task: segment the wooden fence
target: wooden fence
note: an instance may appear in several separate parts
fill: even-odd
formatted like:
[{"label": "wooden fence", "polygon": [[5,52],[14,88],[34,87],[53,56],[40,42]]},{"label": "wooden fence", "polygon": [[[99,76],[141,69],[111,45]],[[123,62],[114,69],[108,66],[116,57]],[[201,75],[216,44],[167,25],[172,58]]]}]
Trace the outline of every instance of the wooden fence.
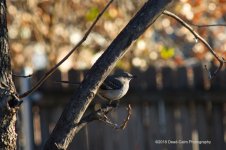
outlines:
[{"label": "wooden fence", "polygon": [[[121,107],[114,111],[111,116],[115,122],[122,122],[126,114],[125,105],[132,103],[132,116],[126,129],[117,131],[102,123],[97,121],[90,124],[79,133],[70,147],[71,150],[160,150],[164,149],[169,150],[221,150],[226,149],[225,141],[226,135],[226,91],[226,70],[221,71],[214,80],[208,80],[208,74],[200,64],[191,68],[183,67],[175,69],[167,68],[158,69],[151,67],[144,71],[137,69],[131,70],[131,73],[135,74],[139,77],[131,82],[131,88],[128,94],[123,98]],[[57,121],[64,106],[70,98],[72,91],[76,89],[74,85],[55,84],[54,81],[63,80],[67,79],[73,82],[82,81],[84,71],[71,70],[67,73],[62,73],[58,70],[40,89],[44,96],[38,101],[34,101],[32,110],[33,114],[34,137],[35,149],[40,149]],[[36,73],[33,78],[37,80],[43,75],[44,70]]]}]

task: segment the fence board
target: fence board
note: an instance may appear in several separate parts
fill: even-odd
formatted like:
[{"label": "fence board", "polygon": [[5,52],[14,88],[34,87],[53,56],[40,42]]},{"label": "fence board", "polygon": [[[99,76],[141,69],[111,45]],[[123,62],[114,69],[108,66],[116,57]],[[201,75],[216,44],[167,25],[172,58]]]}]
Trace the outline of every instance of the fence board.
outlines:
[{"label": "fence board", "polygon": [[[220,70],[220,74],[216,76],[213,80],[209,81],[211,82],[211,86],[210,89],[213,90],[218,90],[222,87],[219,86],[221,83],[223,79],[221,75],[222,73]],[[217,66],[213,65],[215,66],[211,66],[210,71],[211,73],[215,73],[214,72],[217,68]]]},{"label": "fence board", "polygon": [[114,150],[114,143],[113,142],[114,132],[111,131],[113,130],[109,128],[111,127],[105,126],[104,128],[103,126],[104,132],[103,131],[104,141],[102,141],[104,145],[104,150],[106,149],[107,150]]},{"label": "fence board", "polygon": [[187,90],[189,87],[188,81],[187,68],[185,67],[181,67],[177,68],[177,69],[175,73],[175,77],[176,81],[175,82],[177,91],[178,90]]},{"label": "fence board", "polygon": [[[181,117],[180,122],[182,126],[182,140],[183,140],[187,141],[192,139],[191,133],[192,133],[191,119],[191,115],[189,111],[189,107],[186,107],[190,104],[186,103],[182,103],[179,107],[179,108],[181,112]],[[192,145],[190,144],[183,144],[183,150],[190,150],[192,149]]]},{"label": "fence board", "polygon": [[[197,121],[196,110],[197,112],[196,106],[194,101],[191,101],[189,104],[189,110],[191,115],[190,119],[191,117],[191,121],[192,133],[191,131],[192,136],[191,140],[198,140],[197,133],[198,132],[197,129],[198,131],[197,126]],[[191,143],[193,149],[198,149],[199,147],[199,145],[194,143]]]},{"label": "fence board", "polygon": [[130,144],[129,145],[129,149],[132,150],[136,150],[138,149],[143,150],[144,148],[144,141],[143,137],[144,138],[142,122],[141,117],[142,119],[141,112],[141,108],[137,107],[131,107],[133,108],[132,113],[131,120],[130,118],[130,123],[128,127],[128,132]]},{"label": "fence board", "polygon": [[[169,103],[164,104],[167,106],[165,106],[166,108],[165,115],[166,119],[165,117],[166,121],[165,128],[166,131],[164,132],[166,132],[164,136],[165,136],[166,140],[170,140],[174,141],[175,140],[179,140],[176,137],[175,119],[174,114],[174,105],[173,105]],[[176,149],[176,145],[174,144],[169,144],[167,145],[166,145],[168,150],[174,150]]]},{"label": "fence board", "polygon": [[146,70],[145,75],[146,78],[144,79],[146,80],[148,85],[147,84],[147,89],[148,91],[153,90],[157,90],[157,86],[156,77],[157,72],[155,68],[156,67],[151,66]]},{"label": "fence board", "polygon": [[[115,149],[120,150],[124,150],[129,149],[130,141],[129,132],[128,134],[129,130],[125,129],[126,130],[113,130],[112,132],[114,136],[116,132],[116,134],[114,142],[115,145],[118,145],[118,148]],[[117,116],[117,120],[115,121],[119,124],[120,124],[124,121],[126,116],[127,116],[127,111],[125,106],[123,107],[122,107],[116,110]],[[128,125],[132,125],[129,121],[128,124]],[[117,144],[120,143],[120,145]]]},{"label": "fence board", "polygon": [[[197,124],[197,127],[199,139],[199,141],[205,141],[210,139],[208,135],[208,129],[207,114],[205,108],[205,103],[198,103],[196,109],[197,107],[196,111],[197,121],[196,120]],[[199,146],[200,150],[206,150],[210,149],[210,145],[206,144],[200,144]]]},{"label": "fence board", "polygon": [[146,74],[144,74],[144,72],[137,68],[135,68],[131,70],[131,73],[137,76],[137,78],[132,81],[131,84],[130,83],[132,89],[138,91],[142,91],[143,89],[147,89],[148,85],[148,81],[147,83],[148,80]]},{"label": "fence board", "polygon": [[219,73],[218,76],[220,76],[221,81],[220,81],[219,85],[221,89],[221,90],[225,91],[226,87],[226,69],[225,69]]},{"label": "fence board", "polygon": [[221,150],[226,149],[224,141],[224,137],[223,122],[222,117],[223,119],[222,108],[223,108],[221,104],[213,104],[213,110],[212,108],[213,113],[212,124],[213,128],[212,129],[212,140],[213,148],[217,150]]},{"label": "fence board", "polygon": [[[80,70],[70,69],[68,73],[68,80],[73,83],[73,82],[76,83],[80,83],[83,79],[83,75],[84,77],[85,70]],[[75,86],[76,85],[69,84],[70,89],[71,88],[74,88]]]},{"label": "fence board", "polygon": [[87,142],[90,142],[86,140],[89,140],[86,138],[89,138],[89,131],[87,135],[86,133],[86,130],[88,130],[88,127],[84,127],[76,136],[73,140],[72,144],[70,146],[69,144],[68,150],[92,150],[90,147],[89,143]]},{"label": "fence board", "polygon": [[162,84],[163,90],[170,90],[174,89],[176,85],[175,85],[177,81],[176,81],[174,77],[176,76],[174,76],[174,72],[171,68],[167,67],[163,67],[165,68],[162,68],[161,72],[162,76]]},{"label": "fence board", "polygon": [[89,142],[89,146],[91,149],[92,150],[100,150],[104,149],[104,145],[103,143],[104,139],[103,132],[104,131],[103,128],[103,124],[99,122],[95,121],[96,122],[93,122],[88,125],[88,129],[89,137],[88,136]]},{"label": "fence board", "polygon": [[43,147],[45,142],[46,142],[47,139],[49,135],[49,129],[48,124],[49,126],[48,118],[47,114],[48,114],[47,110],[40,108],[40,121],[41,125],[40,123],[41,129],[41,144],[42,146],[40,147]]},{"label": "fence board", "polygon": [[193,76],[194,84],[193,82],[194,87],[193,88],[195,89],[204,90],[204,86],[205,88],[204,83],[203,68],[201,65],[197,65],[193,67]]},{"label": "fence board", "polygon": [[159,123],[158,120],[159,120],[158,117],[158,111],[157,106],[156,108],[157,103],[152,103],[149,108],[149,114],[147,115],[150,115],[149,124],[150,125],[149,128],[149,132],[146,132],[148,137],[147,141],[148,143],[148,150],[154,150],[163,149],[163,145],[162,144],[158,144],[154,142],[157,140],[162,140],[162,138],[159,133],[160,133]]}]

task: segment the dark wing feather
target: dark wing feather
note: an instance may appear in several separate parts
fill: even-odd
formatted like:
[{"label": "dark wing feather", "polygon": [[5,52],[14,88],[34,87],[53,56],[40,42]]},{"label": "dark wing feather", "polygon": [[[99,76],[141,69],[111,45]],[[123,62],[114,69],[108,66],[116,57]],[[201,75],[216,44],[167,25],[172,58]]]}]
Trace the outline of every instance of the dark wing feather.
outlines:
[{"label": "dark wing feather", "polygon": [[102,90],[116,90],[122,88],[123,84],[116,78],[111,77],[107,77],[106,79],[100,87]]}]

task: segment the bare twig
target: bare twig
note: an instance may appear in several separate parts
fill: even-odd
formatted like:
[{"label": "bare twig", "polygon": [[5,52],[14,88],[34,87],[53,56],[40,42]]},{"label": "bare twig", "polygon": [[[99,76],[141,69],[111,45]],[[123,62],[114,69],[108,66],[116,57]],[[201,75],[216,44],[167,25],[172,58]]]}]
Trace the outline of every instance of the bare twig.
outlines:
[{"label": "bare twig", "polygon": [[120,125],[118,129],[122,129],[123,130],[127,127],[128,123],[128,121],[129,121],[132,114],[132,109],[130,103],[127,107],[127,109],[128,113],[126,118],[122,124]]},{"label": "bare twig", "polygon": [[110,105],[104,107],[96,111],[91,113],[85,117],[81,119],[80,123],[77,125],[84,127],[86,124],[95,120],[98,120],[103,122],[107,124],[108,125],[109,125],[115,129],[120,129],[124,130],[127,126],[128,124],[128,120],[129,122],[132,113],[132,109],[130,103],[127,107],[128,114],[127,115],[127,116],[121,125],[115,124],[117,123],[113,123],[108,117],[107,114],[112,111],[115,107]]},{"label": "bare twig", "polygon": [[25,78],[29,78],[32,77],[32,74],[27,75],[23,75],[11,74],[15,77]]},{"label": "bare twig", "polygon": [[188,23],[191,25],[199,28],[206,27],[213,27],[226,26],[226,24],[210,24],[204,25],[206,24],[200,25],[194,24],[192,23]]},{"label": "bare twig", "polygon": [[75,45],[73,49],[71,49],[67,55],[59,62],[52,68],[48,71],[45,74],[31,89],[24,93],[20,95],[19,94],[19,98],[22,98],[27,96],[32,93],[36,90],[51,76],[63,62],[67,60],[69,56],[71,56],[72,53],[79,48],[82,44],[87,38],[90,33],[100,18],[103,14],[113,1],[114,0],[110,0],[108,3],[96,18],[95,20],[90,27],[86,32],[81,40]]},{"label": "bare twig", "polygon": [[66,84],[73,85],[77,85],[82,84],[78,82],[76,83],[77,82],[64,81],[60,80],[62,81],[54,81],[54,83],[59,84]]},{"label": "bare twig", "polygon": [[99,115],[98,120],[99,120],[109,125],[115,129],[119,129],[123,130],[127,127],[129,119],[130,119],[132,113],[132,109],[130,105],[130,103],[127,107],[128,114],[127,115],[127,116],[121,125],[116,124],[118,123],[114,123],[105,115],[107,114],[97,114]]},{"label": "bare twig", "polygon": [[213,79],[221,69],[223,66],[223,65],[225,62],[224,58],[220,58],[209,44],[206,40],[201,37],[198,33],[194,31],[190,25],[188,24],[182,19],[178,16],[173,13],[170,12],[165,10],[164,12],[163,10],[163,14],[164,14],[173,18],[176,20],[186,28],[194,35],[195,39],[197,39],[201,41],[208,49],[212,54],[219,62],[220,64],[217,68],[213,73],[210,73],[210,72],[207,68],[205,69],[209,72],[209,78],[212,79]]}]

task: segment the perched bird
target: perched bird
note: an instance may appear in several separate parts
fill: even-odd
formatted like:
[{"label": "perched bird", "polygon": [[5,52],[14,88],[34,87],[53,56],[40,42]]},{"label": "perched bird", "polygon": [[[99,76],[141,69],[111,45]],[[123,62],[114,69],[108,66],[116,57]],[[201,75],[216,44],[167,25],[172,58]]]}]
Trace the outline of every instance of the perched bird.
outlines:
[{"label": "perched bird", "polygon": [[[129,84],[131,80],[132,79],[137,77],[129,73],[125,72],[120,72],[120,73],[108,76],[102,84],[99,89],[97,93],[100,98],[106,100],[110,102],[108,103],[111,103],[120,99],[127,93],[129,88]],[[76,85],[81,83],[73,83],[69,81],[57,81],[57,83],[61,83],[76,84]]]},{"label": "perched bird", "polygon": [[107,100],[111,103],[112,102],[120,99],[127,93],[129,88],[129,84],[131,80],[131,79],[135,78],[135,76],[129,73],[125,72],[121,72],[119,73],[114,75],[108,76],[100,87],[97,94],[99,94],[97,95],[103,99]]}]

